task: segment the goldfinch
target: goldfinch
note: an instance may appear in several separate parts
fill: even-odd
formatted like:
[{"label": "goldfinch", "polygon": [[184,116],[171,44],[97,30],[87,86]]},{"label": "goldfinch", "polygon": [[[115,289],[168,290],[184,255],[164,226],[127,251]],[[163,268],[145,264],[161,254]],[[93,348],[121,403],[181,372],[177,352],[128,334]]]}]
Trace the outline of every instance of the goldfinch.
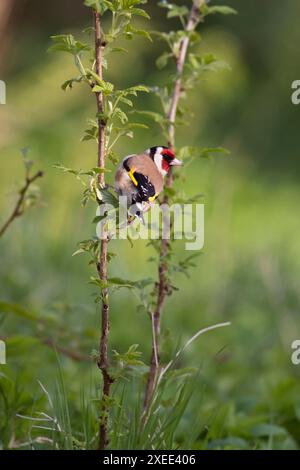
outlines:
[{"label": "goldfinch", "polygon": [[151,205],[162,191],[164,184],[164,178],[167,174],[172,166],[177,166],[182,165],[181,160],[177,159],[174,153],[170,148],[163,146],[154,146],[140,154],[134,154],[125,157],[115,173],[115,190],[119,195],[127,197],[128,206],[136,205],[137,209],[134,214],[140,217],[142,212],[145,212],[150,209]]}]

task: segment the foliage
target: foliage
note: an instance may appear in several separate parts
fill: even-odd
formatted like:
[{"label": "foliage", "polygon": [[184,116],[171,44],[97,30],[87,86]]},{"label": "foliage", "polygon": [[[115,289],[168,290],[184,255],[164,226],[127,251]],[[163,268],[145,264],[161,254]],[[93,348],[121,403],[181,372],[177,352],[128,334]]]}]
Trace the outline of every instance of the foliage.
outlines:
[{"label": "foliage", "polygon": [[14,208],[11,214],[4,224],[0,228],[0,237],[4,234],[14,220],[23,215],[28,209],[37,205],[40,203],[40,188],[35,184],[34,184],[37,179],[43,176],[43,172],[39,171],[35,173],[32,172],[32,168],[34,164],[34,162],[28,158],[29,148],[26,147],[21,149],[22,158],[24,166],[25,172],[25,176],[23,184],[18,191],[18,198]]},{"label": "foliage", "polygon": [[[104,79],[96,73],[96,61],[92,57],[88,60],[93,66],[87,66],[87,60],[83,60],[83,55],[93,49],[90,45],[77,40],[71,35],[61,35],[52,37],[54,44],[50,50],[70,53],[73,57],[79,73],[78,77],[66,81],[62,86],[63,90],[71,89],[74,83],[87,83],[92,92],[104,98],[99,115],[99,106],[95,119],[91,119],[82,139],[84,141],[95,140],[98,144],[100,125],[104,130],[104,155],[116,163],[114,147],[122,136],[133,137],[133,129],[148,127],[142,124],[130,122],[125,108],[133,108],[132,97],[136,97],[138,92],[147,92],[151,90],[143,85],[134,86],[121,90],[116,90],[114,84]],[[101,65],[107,69],[110,53],[115,51],[115,42],[123,37],[128,40],[134,35],[141,35],[151,39],[146,31],[135,28],[132,24],[133,15],[149,18],[145,11],[135,6],[142,2],[129,0],[108,2],[86,1],[86,5],[92,8],[102,16],[108,11],[111,13],[111,23],[107,32],[101,31],[102,50]],[[160,5],[168,10],[167,18],[179,18],[184,29],[167,33],[156,32],[155,35],[166,42],[171,52],[163,54],[157,61],[157,65],[160,69],[166,66],[171,57],[175,63],[181,60],[179,56],[184,39],[188,39],[191,47],[196,48],[201,40],[200,36],[193,28],[191,32],[188,28],[189,8],[164,1]],[[151,316],[155,306],[155,298],[157,294],[157,284],[148,280],[133,282],[116,277],[103,279],[92,276],[89,282],[100,289],[95,298],[96,302],[104,301],[105,290],[109,288],[111,292],[125,287],[136,291],[141,303],[138,308],[143,308]],[[198,82],[201,75],[205,72],[218,69],[222,64],[212,55],[202,56],[189,50],[188,60],[180,77],[182,96]],[[113,200],[114,196],[105,188],[99,184],[98,174],[108,170],[105,168],[93,169],[86,171],[69,169],[60,164],[55,165],[65,172],[73,174],[84,186],[83,205],[90,199],[99,204],[108,198]],[[163,87],[151,88],[153,92],[160,98],[163,113],[139,111],[140,113],[152,118],[161,126],[163,137],[168,138],[169,120],[169,111],[173,98],[173,90],[178,77],[175,73]],[[176,289],[171,280],[172,273],[179,272],[188,275],[188,269],[194,265],[193,260],[196,256],[190,256],[176,264],[172,259],[173,250],[171,245],[166,257],[168,270],[167,277],[169,294]],[[90,264],[98,266],[101,255],[98,239],[91,239],[79,243],[79,249],[73,254],[90,253]],[[114,358],[117,364],[142,365],[133,345],[124,356],[115,351]],[[106,427],[107,414],[114,406],[114,400],[109,396],[102,396],[102,403],[103,416],[100,416],[100,422]],[[198,152],[200,156],[206,157],[215,152],[224,151],[220,148],[212,149],[207,148]],[[198,150],[184,147],[179,153],[184,156],[187,152],[193,158]],[[164,263],[160,249],[153,244],[158,253],[158,263]],[[99,222],[104,216],[95,216],[94,223]],[[117,378],[120,374],[110,371],[111,376]],[[173,188],[168,188],[170,201],[172,202],[171,192]],[[152,284],[152,290],[148,296],[147,291]],[[177,115],[184,114],[180,107]],[[179,201],[185,202],[183,194]],[[87,176],[90,182],[84,181]],[[145,426],[148,427],[148,417]],[[210,13],[205,11],[203,16]],[[121,47],[120,52],[125,52]]]},{"label": "foliage", "polygon": [[[152,93],[159,99],[161,111],[137,111],[137,113],[153,121],[159,125],[161,133],[165,141],[174,147],[175,143],[171,135],[181,127],[190,125],[191,112],[182,104],[188,97],[190,91],[197,87],[205,73],[218,71],[223,68],[229,68],[225,62],[218,59],[211,53],[201,53],[202,36],[197,30],[197,25],[208,15],[214,13],[228,14],[236,12],[228,7],[209,6],[202,2],[197,2],[201,5],[199,18],[195,20],[195,24],[192,30],[188,26],[192,15],[191,10],[185,5],[180,5],[164,0],[159,2],[159,6],[167,10],[167,19],[178,18],[181,28],[177,30],[171,30],[167,32],[153,31],[152,35],[162,41],[167,48],[156,60],[157,67],[161,70],[168,66],[167,80],[161,86],[157,85],[151,88]],[[189,277],[190,268],[195,267],[193,260],[199,255],[193,255],[181,260],[176,259],[174,244],[175,239],[174,226],[171,226],[171,235],[166,254],[162,256],[162,244],[156,241],[148,243],[155,249],[156,258],[151,257],[150,262],[155,261],[159,267],[159,273],[163,267],[164,273],[165,290],[169,296],[178,289],[174,284],[173,279],[174,272],[181,273]],[[211,159],[216,154],[227,155],[229,151],[221,147],[207,147],[201,148],[189,146],[175,148],[177,156],[183,160],[185,170],[197,158]],[[184,204],[198,201],[204,197],[201,193],[193,196],[187,196],[184,189],[185,174],[181,169],[179,174],[173,176],[180,184],[180,189],[174,188],[171,183],[165,186],[163,202],[171,204],[177,203]],[[154,283],[148,297],[143,294],[143,304],[147,312],[152,312],[156,310],[160,296],[159,284],[162,280]],[[174,121],[170,121],[170,112],[174,104],[176,89],[179,80],[180,84],[179,94]],[[187,55],[183,59],[181,55],[184,41],[188,41]],[[184,62],[178,67],[180,61]]]},{"label": "foliage", "polygon": [[[292,140],[298,112],[286,104],[287,64],[298,63],[276,38],[285,36],[284,22],[271,15],[267,33],[264,22],[257,19],[257,35],[253,39],[253,27],[246,23],[253,6],[241,5],[244,12],[227,37],[227,24],[211,15],[207,40],[223,55],[224,51],[234,65],[234,73],[211,82],[201,82],[202,98],[199,102],[200,85],[186,103],[194,108],[199,104],[201,120],[194,125],[179,127],[178,144],[192,142],[196,151],[191,159],[187,148],[184,155],[187,180],[184,198],[192,198],[194,193],[206,192],[206,237],[208,245],[200,260],[186,260],[196,265],[183,276],[175,270],[171,273],[174,285],[185,293],[170,299],[163,331],[162,360],[164,364],[173,358],[180,343],[201,325],[214,323],[219,317],[232,319],[232,327],[196,342],[177,363],[163,392],[158,397],[148,434],[140,438],[137,426],[147,370],[142,365],[126,369],[114,392],[115,403],[111,423],[111,447],[120,449],[142,447],[196,449],[299,449],[299,370],[290,364],[289,344],[298,329],[299,294],[296,280],[299,273],[299,243],[296,235],[299,229],[294,209],[300,194],[291,169],[291,158],[295,162]],[[17,101],[28,122],[26,129],[16,128],[12,148],[3,150],[5,157],[1,179],[2,194],[7,194],[12,175],[20,176],[13,158],[15,150],[29,140],[32,147],[42,149],[43,165],[50,167],[44,182],[47,210],[34,211],[14,225],[8,237],[1,239],[1,298],[5,299],[0,307],[1,335],[8,335],[9,363],[0,369],[0,439],[2,448],[40,449],[51,448],[95,448],[97,425],[95,419],[99,402],[99,383],[94,364],[75,362],[61,352],[59,367],[53,350],[41,342],[51,336],[57,344],[90,356],[97,341],[97,317],[92,303],[81,301],[88,296],[90,287],[84,284],[90,273],[80,257],[69,259],[77,238],[87,241],[89,229],[78,206],[78,189],[71,176],[62,177],[50,168],[59,158],[66,167],[92,169],[94,159],[88,143],[84,151],[78,142],[83,114],[91,113],[87,101],[77,94],[71,105],[54,88],[69,65],[58,56],[50,69],[42,62],[38,64],[41,75],[48,80],[46,87],[39,86],[34,98],[30,83],[35,82],[36,55],[20,54],[20,61],[31,60],[31,66],[23,69],[22,84],[12,76]],[[148,363],[149,332],[144,321],[144,292],[152,286],[156,265],[153,261],[148,266],[146,276],[138,288],[122,289],[113,299],[113,321],[119,326],[113,331],[112,348],[126,355],[131,343],[139,342],[143,353],[142,362]],[[139,279],[145,277],[145,259],[149,258],[149,249],[136,242],[135,250],[111,247],[111,277]],[[182,380],[176,377],[181,371],[185,382],[192,380],[193,393],[176,428],[173,421],[175,397],[180,393]],[[154,70],[152,53],[139,42],[136,47],[145,68],[139,76],[159,82],[170,69]],[[198,158],[200,149],[223,141],[225,134],[239,159],[211,159],[223,153],[208,151],[209,159]],[[292,37],[298,32],[296,7],[286,5],[285,17]],[[275,73],[276,58],[269,47],[261,48],[261,39],[275,43],[285,66]],[[47,103],[47,116],[39,120],[34,103],[40,100]],[[146,134],[142,129],[135,134],[135,148],[143,148]],[[35,51],[27,37],[18,46],[20,51]],[[149,94],[142,94],[142,107],[156,106]],[[130,152],[130,147],[124,138],[115,151]],[[170,196],[179,198],[183,185],[178,184]],[[186,257],[178,242],[175,253],[185,262]],[[60,366],[64,374],[65,396],[62,400]],[[89,189],[90,175],[79,175],[86,184],[83,190]],[[58,422],[62,433],[32,426],[57,427]],[[136,315],[132,294],[139,296],[139,308]],[[275,169],[279,161],[283,167],[279,180]],[[128,70],[128,80],[138,75],[138,70]],[[118,65],[130,60],[124,53]],[[274,86],[276,86],[276,107],[280,113],[274,109]],[[24,417],[45,419],[44,423]],[[135,276],[130,275],[134,259]],[[111,79],[119,78],[117,68]],[[90,203],[86,210],[94,214]],[[177,407],[178,412],[184,404],[182,400]]]}]

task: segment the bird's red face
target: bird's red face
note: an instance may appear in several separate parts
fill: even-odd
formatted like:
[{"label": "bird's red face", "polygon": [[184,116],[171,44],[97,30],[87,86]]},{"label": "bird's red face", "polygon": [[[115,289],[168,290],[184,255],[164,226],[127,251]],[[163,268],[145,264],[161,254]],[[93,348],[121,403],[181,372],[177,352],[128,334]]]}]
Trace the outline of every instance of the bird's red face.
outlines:
[{"label": "bird's red face", "polygon": [[160,153],[162,157],[161,163],[162,169],[163,170],[167,173],[168,173],[171,167],[174,166],[181,166],[183,162],[176,158],[176,157],[174,153],[171,149],[163,147],[160,152]]},{"label": "bird's red face", "polygon": [[160,173],[164,176],[169,172],[171,166],[179,166],[183,163],[178,159],[176,157],[173,151],[169,148],[165,146],[155,146],[148,149],[148,153],[153,160],[157,167]]}]

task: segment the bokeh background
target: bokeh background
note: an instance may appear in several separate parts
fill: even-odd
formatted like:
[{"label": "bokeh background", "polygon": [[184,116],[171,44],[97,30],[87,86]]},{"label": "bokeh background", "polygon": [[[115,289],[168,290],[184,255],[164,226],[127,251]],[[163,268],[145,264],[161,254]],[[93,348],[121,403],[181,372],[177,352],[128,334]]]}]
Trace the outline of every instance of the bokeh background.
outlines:
[{"label": "bokeh background", "polygon": [[[205,193],[205,248],[189,278],[176,273],[174,283],[180,289],[167,301],[163,322],[166,339],[174,345],[182,344],[199,329],[219,322],[230,321],[232,326],[202,335],[184,354],[181,366],[200,368],[200,379],[195,392],[194,408],[199,414],[199,435],[210,426],[210,447],[259,448],[298,448],[300,444],[300,367],[291,363],[291,342],[300,337],[300,247],[299,130],[300,108],[291,104],[291,84],[300,75],[299,28],[300,3],[296,0],[227,1],[239,11],[237,16],[210,16],[201,28],[203,40],[199,51],[210,51],[230,64],[231,69],[206,76],[191,93],[188,104],[195,114],[192,122],[178,131],[177,145],[222,146],[230,149],[232,155],[208,160],[198,159],[186,170],[186,194]],[[50,35],[71,32],[80,37],[83,29],[91,24],[90,13],[81,0],[55,0],[48,2],[33,0],[0,0],[0,78],[7,83],[7,105],[0,105],[0,221],[4,222],[15,204],[17,187],[24,177],[20,148],[30,146],[30,156],[45,174],[39,182],[43,202],[14,223],[0,241],[0,335],[7,338],[7,365],[0,367],[0,442],[3,447],[18,447],[27,441],[28,426],[16,413],[31,415],[34,410],[44,411],[50,407],[38,380],[51,392],[58,375],[58,360],[55,351],[33,338],[51,338],[60,345],[87,355],[98,346],[99,315],[88,280],[93,273],[84,256],[71,257],[78,242],[93,236],[94,207],[81,208],[81,185],[70,175],[64,175],[52,166],[59,162],[68,167],[88,169],[96,164],[96,147],[80,141],[87,119],[95,114],[94,100],[84,86],[75,86],[71,92],[62,92],[60,85],[75,74],[71,58],[63,54],[49,54]],[[137,300],[126,290],[116,292],[111,301],[111,349],[126,351],[131,344],[138,343],[145,362],[149,361],[151,334],[149,318],[136,311]],[[168,71],[158,71],[154,63],[163,45],[141,38],[132,41],[128,56],[114,56],[107,77],[119,87],[142,83],[146,85],[162,84]],[[133,280],[156,275],[155,265],[146,261],[154,253],[141,240],[131,248],[128,242],[112,242],[117,256],[111,263],[111,274]],[[75,418],[79,412],[79,391],[90,375],[99,380],[95,364],[78,362],[59,354],[68,400]],[[120,157],[162,142],[159,129],[152,125],[150,130],[137,131],[134,141],[124,139],[117,147]],[[154,0],[146,7],[152,18],[148,28],[167,30],[177,24],[166,20]],[[138,109],[156,109],[159,105],[155,98],[141,95],[135,102]],[[182,431],[191,424],[192,410],[183,417]]]}]

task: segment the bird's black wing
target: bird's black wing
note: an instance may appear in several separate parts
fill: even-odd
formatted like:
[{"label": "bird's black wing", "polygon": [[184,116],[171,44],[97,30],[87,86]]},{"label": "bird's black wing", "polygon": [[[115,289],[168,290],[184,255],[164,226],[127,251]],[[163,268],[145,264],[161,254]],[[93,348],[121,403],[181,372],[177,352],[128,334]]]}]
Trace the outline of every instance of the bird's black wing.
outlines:
[{"label": "bird's black wing", "polygon": [[137,194],[135,197],[135,202],[150,201],[156,199],[156,194],[154,186],[151,182],[149,178],[145,175],[130,168],[129,163],[127,158],[123,163],[123,167],[127,172],[137,190]]},{"label": "bird's black wing", "polygon": [[149,178],[141,173],[135,172],[134,173],[134,177],[136,180],[138,184],[136,186],[140,200],[141,201],[147,201],[150,199],[155,198],[156,192],[155,194],[155,189]]}]

